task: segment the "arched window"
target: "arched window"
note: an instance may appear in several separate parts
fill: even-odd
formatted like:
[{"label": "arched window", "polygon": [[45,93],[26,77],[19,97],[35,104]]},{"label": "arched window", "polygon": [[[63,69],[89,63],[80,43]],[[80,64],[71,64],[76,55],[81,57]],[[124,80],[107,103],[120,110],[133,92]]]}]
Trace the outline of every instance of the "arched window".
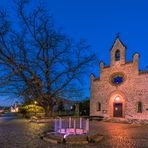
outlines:
[{"label": "arched window", "polygon": [[102,103],[98,102],[97,107],[97,111],[101,111],[101,104]]},{"label": "arched window", "polygon": [[138,104],[138,108],[137,112],[140,113],[142,113],[142,102],[139,101]]},{"label": "arched window", "polygon": [[119,61],[120,59],[120,50],[118,48],[115,53],[115,61]]}]

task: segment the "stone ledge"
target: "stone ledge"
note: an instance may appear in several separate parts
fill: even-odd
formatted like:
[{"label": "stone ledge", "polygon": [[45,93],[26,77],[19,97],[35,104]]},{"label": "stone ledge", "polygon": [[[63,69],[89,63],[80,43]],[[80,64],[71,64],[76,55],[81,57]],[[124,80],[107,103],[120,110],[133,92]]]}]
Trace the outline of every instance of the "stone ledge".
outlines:
[{"label": "stone ledge", "polygon": [[51,121],[54,121],[54,119],[31,119],[30,122],[37,123],[47,123]]},{"label": "stone ledge", "polygon": [[118,123],[133,124],[142,124],[147,125],[148,123],[148,119],[139,119],[125,118],[105,118],[103,121],[107,122]]},{"label": "stone ledge", "polygon": [[57,135],[50,133],[45,133],[41,138],[46,141],[52,143],[63,143],[64,140],[63,135]]},{"label": "stone ledge", "polygon": [[88,141],[91,143],[97,143],[102,140],[104,136],[99,134],[95,134],[95,135],[88,136]]},{"label": "stone ledge", "polygon": [[67,144],[78,145],[88,144],[88,141],[84,140],[86,141],[66,141]]},{"label": "stone ledge", "polygon": [[108,122],[117,123],[123,123],[128,124],[129,123],[127,119],[123,118],[106,118],[102,121]]},{"label": "stone ledge", "polygon": [[45,133],[41,138],[46,141],[54,144],[63,143],[75,145],[79,144],[77,145],[92,143],[97,143],[103,139],[103,135],[97,134],[99,133],[95,134],[87,135],[88,134],[84,135],[70,135],[65,139],[64,140],[64,135],[60,134],[52,133]]},{"label": "stone ledge", "polygon": [[56,144],[59,142],[55,139],[47,138],[48,137],[43,137],[43,141],[44,140],[51,143]]},{"label": "stone ledge", "polygon": [[146,125],[144,124],[148,125],[148,120],[140,119],[127,119],[128,121],[128,123],[133,124],[143,124]]}]

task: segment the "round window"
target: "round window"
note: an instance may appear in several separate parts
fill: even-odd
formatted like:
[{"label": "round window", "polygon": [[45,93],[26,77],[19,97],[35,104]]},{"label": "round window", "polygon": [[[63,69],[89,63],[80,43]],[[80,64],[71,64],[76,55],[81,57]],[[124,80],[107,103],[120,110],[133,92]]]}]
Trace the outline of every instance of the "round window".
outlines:
[{"label": "round window", "polygon": [[111,83],[114,85],[119,85],[123,83],[125,79],[124,74],[120,73],[116,73],[112,75],[111,78]]}]

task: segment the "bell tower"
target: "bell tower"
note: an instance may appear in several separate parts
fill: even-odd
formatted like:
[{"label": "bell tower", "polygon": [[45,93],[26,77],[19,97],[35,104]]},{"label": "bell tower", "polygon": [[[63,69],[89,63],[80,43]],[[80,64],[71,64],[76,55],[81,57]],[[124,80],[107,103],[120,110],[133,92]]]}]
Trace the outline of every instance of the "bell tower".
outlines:
[{"label": "bell tower", "polygon": [[119,36],[117,36],[115,41],[112,47],[110,52],[111,56],[111,63],[110,61],[111,66],[118,65],[120,65],[125,64],[126,58],[125,60],[126,51],[126,47],[125,46],[120,39]]}]

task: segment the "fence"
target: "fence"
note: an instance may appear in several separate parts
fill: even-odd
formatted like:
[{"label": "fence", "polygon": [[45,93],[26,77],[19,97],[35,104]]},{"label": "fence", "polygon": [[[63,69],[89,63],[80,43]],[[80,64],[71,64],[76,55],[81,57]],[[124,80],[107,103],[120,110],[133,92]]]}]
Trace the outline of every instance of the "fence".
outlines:
[{"label": "fence", "polygon": [[84,134],[89,132],[89,119],[79,118],[73,118],[69,117],[69,118],[62,119],[62,118],[55,119],[55,120],[54,128],[55,132],[60,133],[66,134],[64,133],[73,134]]}]

